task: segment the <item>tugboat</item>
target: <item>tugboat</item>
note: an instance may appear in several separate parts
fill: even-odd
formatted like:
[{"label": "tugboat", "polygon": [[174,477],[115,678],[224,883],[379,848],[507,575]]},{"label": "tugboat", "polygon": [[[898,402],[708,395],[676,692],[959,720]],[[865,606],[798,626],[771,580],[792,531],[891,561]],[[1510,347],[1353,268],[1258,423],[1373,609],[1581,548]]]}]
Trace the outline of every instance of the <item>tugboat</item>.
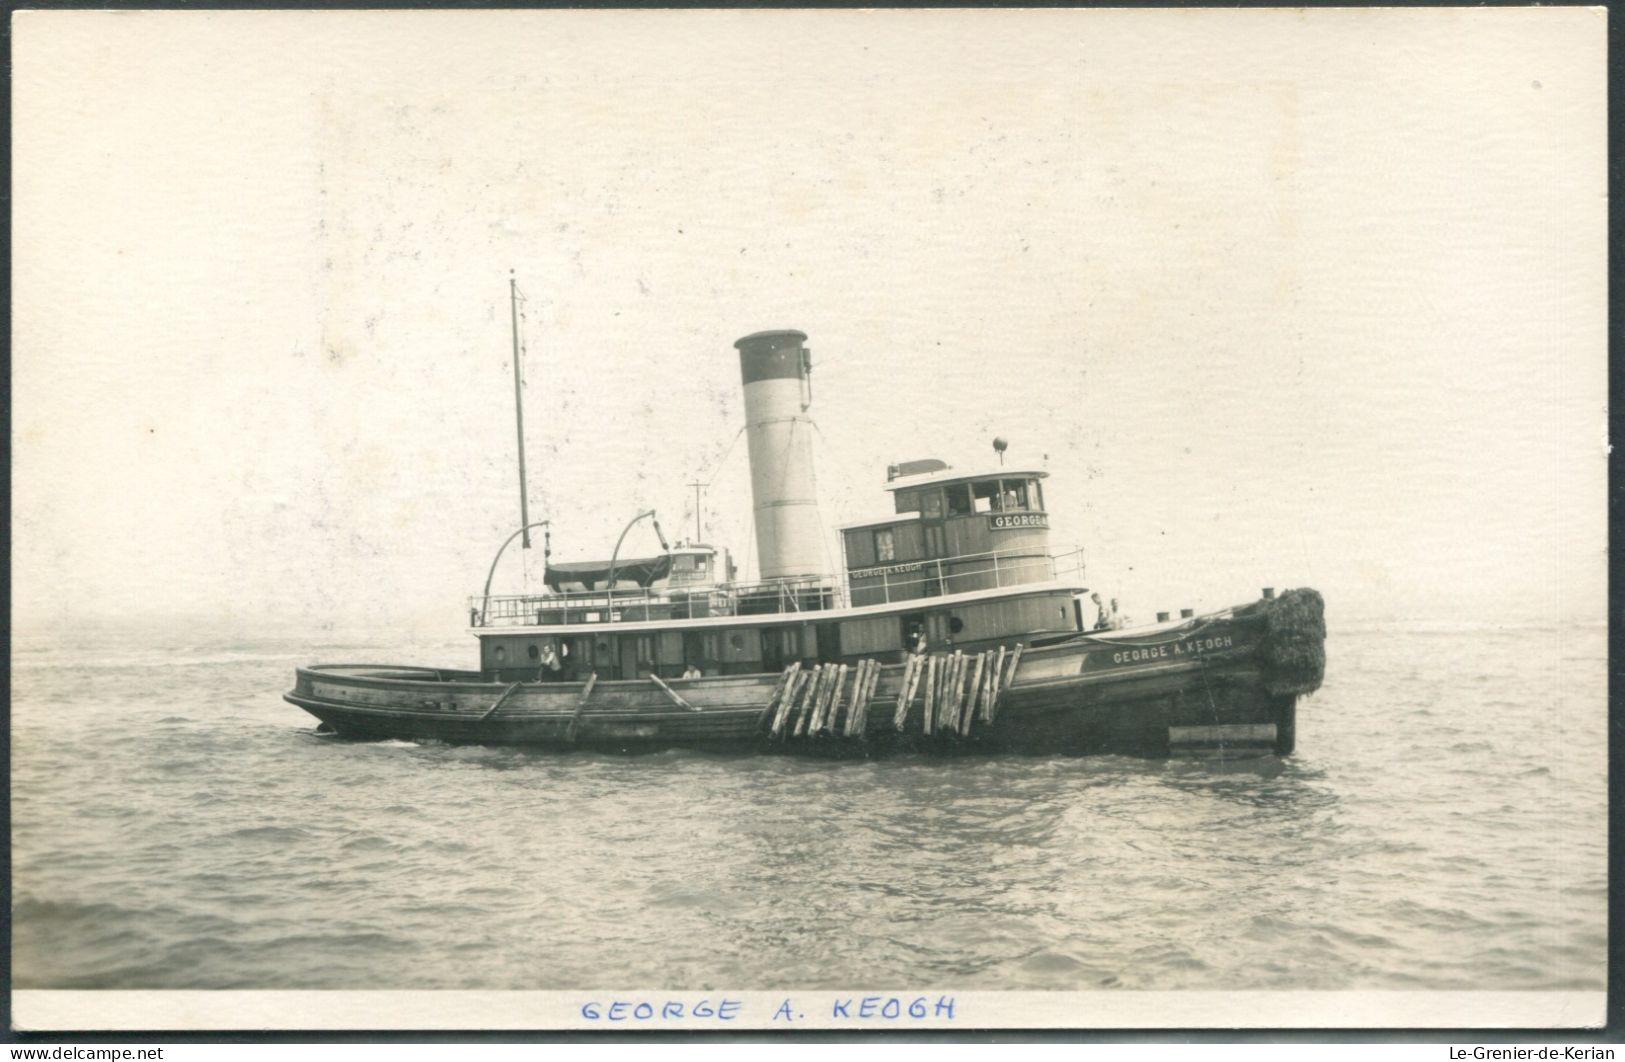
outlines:
[{"label": "tugboat", "polygon": [[[1320,687],[1324,665],[1323,600],[1311,589],[1288,590],[1220,611],[1127,630],[1090,629],[1080,555],[1051,549],[1043,469],[1017,466],[988,468],[965,473],[935,459],[902,462],[887,469],[893,515],[841,527],[845,571],[828,573],[814,491],[809,348],[800,330],[749,334],[735,343],[743,384],[759,578],[741,584],[726,550],[691,542],[650,557],[621,558],[618,544],[608,561],[547,565],[541,593],[492,595],[489,586],[469,602],[470,631],[479,642],[479,667],[462,671],[368,664],[300,667],[286,698],[341,736],[637,752],[673,747],[869,757],[895,752],[1123,753],[1149,756],[1293,753],[1297,699]],[[521,527],[507,542],[549,523],[529,523],[521,472]]]}]

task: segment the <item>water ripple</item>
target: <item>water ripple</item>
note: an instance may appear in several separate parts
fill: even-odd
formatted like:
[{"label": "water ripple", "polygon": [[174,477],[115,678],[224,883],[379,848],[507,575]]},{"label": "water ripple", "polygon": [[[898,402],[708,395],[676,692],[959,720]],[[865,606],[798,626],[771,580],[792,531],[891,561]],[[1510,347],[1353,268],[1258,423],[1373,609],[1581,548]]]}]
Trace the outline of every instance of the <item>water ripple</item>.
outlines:
[{"label": "water ripple", "polygon": [[13,672],[14,980],[22,988],[550,988],[643,985],[768,988],[931,983],[990,989],[1602,988],[1606,939],[1604,630],[1549,635],[1570,661],[1558,699],[1553,660],[1527,664],[1520,636],[1483,631],[1334,635],[1326,689],[1301,705],[1298,757],[1222,763],[1023,757],[857,763],[671,752],[633,758],[326,738],[278,697],[298,656],[284,646],[200,646],[142,656],[135,647],[88,669],[65,657],[36,652]]}]

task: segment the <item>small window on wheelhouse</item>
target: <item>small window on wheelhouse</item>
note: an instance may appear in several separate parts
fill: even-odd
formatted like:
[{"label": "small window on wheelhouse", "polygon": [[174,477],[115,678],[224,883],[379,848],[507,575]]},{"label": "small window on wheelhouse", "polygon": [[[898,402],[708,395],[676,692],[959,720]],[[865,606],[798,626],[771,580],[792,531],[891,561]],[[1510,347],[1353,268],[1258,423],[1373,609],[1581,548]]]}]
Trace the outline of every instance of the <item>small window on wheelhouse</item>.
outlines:
[{"label": "small window on wheelhouse", "polygon": [[968,515],[975,511],[971,496],[971,489],[969,484],[954,484],[945,489],[947,510],[950,515]]},{"label": "small window on wheelhouse", "polygon": [[974,506],[977,513],[984,513],[1001,510],[1000,480],[991,480],[977,483],[973,485]]},{"label": "small window on wheelhouse", "polygon": [[1029,492],[1027,480],[1001,480],[1003,493],[1002,508],[1007,511],[1014,510],[1029,510]]},{"label": "small window on wheelhouse", "polygon": [[876,560],[878,564],[895,561],[895,548],[894,535],[891,529],[877,530],[874,535]]}]

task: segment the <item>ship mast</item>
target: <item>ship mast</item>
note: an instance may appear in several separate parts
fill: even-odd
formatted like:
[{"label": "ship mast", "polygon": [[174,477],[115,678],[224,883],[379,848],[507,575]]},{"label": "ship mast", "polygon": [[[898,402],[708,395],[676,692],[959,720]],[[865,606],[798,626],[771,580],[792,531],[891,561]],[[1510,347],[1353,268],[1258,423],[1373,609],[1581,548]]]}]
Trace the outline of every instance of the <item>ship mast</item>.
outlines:
[{"label": "ship mast", "polygon": [[513,271],[510,268],[510,303],[512,326],[513,363],[516,415],[519,483],[521,511],[522,547],[527,550],[531,548],[529,532],[531,524],[528,517],[528,503],[526,483],[525,450],[521,388],[521,349],[517,309],[520,298]]}]

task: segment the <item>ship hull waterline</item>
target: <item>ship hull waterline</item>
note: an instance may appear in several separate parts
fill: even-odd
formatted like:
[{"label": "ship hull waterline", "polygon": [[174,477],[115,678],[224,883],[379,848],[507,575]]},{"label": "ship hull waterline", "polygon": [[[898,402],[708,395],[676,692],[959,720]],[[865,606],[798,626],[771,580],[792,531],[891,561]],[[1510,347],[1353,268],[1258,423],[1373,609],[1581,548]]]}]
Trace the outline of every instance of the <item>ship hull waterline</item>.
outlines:
[{"label": "ship hull waterline", "polygon": [[[1141,756],[1289,754],[1295,749],[1297,699],[1320,683],[1283,678],[1271,664],[1267,609],[1252,607],[1156,630],[1075,636],[1053,644],[1024,648],[995,697],[970,711],[971,694],[961,694],[956,722],[943,723],[944,697],[923,680],[924,661],[878,664],[867,688],[851,680],[833,728],[809,727],[819,716],[793,701],[788,711],[778,711],[783,675],[772,673],[681,679],[514,683],[483,681],[479,673],[384,665],[331,665],[297,669],[295,687],[284,696],[340,737],[639,753],[669,749],[871,757],[903,752],[946,754],[976,751],[1067,754],[1121,753]],[[851,690],[868,689],[854,728]],[[897,709],[912,671],[915,675],[906,710]],[[937,656],[944,672],[952,657]]]}]

